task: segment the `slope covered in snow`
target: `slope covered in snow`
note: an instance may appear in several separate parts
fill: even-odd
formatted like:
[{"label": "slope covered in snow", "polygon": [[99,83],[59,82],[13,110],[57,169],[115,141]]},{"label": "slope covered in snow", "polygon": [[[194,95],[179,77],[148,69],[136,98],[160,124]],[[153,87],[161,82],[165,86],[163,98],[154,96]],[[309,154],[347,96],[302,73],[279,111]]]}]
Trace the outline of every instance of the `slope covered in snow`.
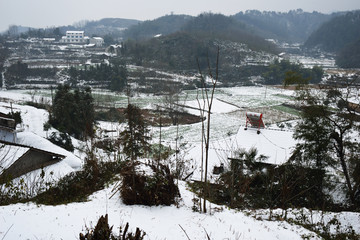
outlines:
[{"label": "slope covered in snow", "polygon": [[182,199],[179,206],[159,207],[131,206],[124,205],[117,194],[110,199],[112,187],[93,194],[88,202],[56,206],[38,206],[32,203],[26,204],[18,204],[0,207],[1,216],[0,221],[0,236],[4,236],[4,239],[77,239],[80,232],[84,232],[86,227],[94,226],[101,215],[109,214],[109,224],[114,227],[116,233],[119,226],[124,226],[128,221],[133,232],[137,226],[147,233],[145,239],[186,239],[185,232],[193,240],[205,240],[207,233],[211,239],[266,239],[270,240],[277,239],[302,239],[301,234],[312,234],[308,230],[285,222],[258,221],[252,217],[236,211],[219,206],[212,205],[212,214],[203,214],[192,211],[192,202],[193,194],[187,190],[185,182],[179,182]]},{"label": "slope covered in snow", "polygon": [[[148,207],[135,205],[131,206],[123,204],[118,193],[109,199],[113,192],[113,185],[90,196],[87,202],[53,206],[38,205],[31,203],[0,206],[0,239],[78,239],[79,232],[84,232],[86,227],[94,226],[101,215],[109,214],[109,221],[116,233],[119,226],[124,226],[126,222],[130,222],[130,227],[133,232],[137,226],[146,232],[146,239],[187,239],[187,234],[191,240],[200,239],[206,239],[206,233],[213,239],[303,239],[304,235],[312,239],[320,239],[316,234],[300,226],[283,221],[272,221],[262,220],[268,218],[268,210],[250,212],[231,210],[224,206],[209,204],[210,213],[204,214],[193,211],[195,194],[188,190],[185,182],[179,181],[179,186],[182,199],[177,206],[168,206]],[[254,129],[244,130],[245,121],[243,112],[237,112],[261,107],[269,109],[274,105],[287,101],[286,96],[292,95],[291,91],[253,87],[224,89],[219,91],[212,111],[211,140],[210,144],[209,173],[216,166],[222,163],[227,164],[227,157],[232,157],[235,151],[240,148],[249,149],[256,146],[260,154],[268,156],[267,162],[281,164],[289,157],[296,142],[292,137],[292,130],[281,131],[273,125],[262,130],[258,135]],[[23,118],[25,131],[18,134],[19,142],[27,145],[67,156],[64,160],[45,169],[47,173],[54,172],[53,176],[57,178],[82,167],[83,156],[78,152],[70,153],[44,139],[49,133],[43,130],[43,124],[47,121],[48,115],[47,111],[20,104],[21,101],[30,99],[29,94],[19,91],[0,91],[0,97],[11,99],[14,111],[20,111]],[[185,147],[183,157],[188,160],[194,171],[192,179],[199,179],[201,175],[201,123],[179,126],[181,140],[178,144],[183,143]],[[353,226],[357,233],[360,233],[360,213],[339,213],[340,221]],[[177,132],[176,126],[162,128],[163,144],[168,144],[174,149]],[[105,127],[117,130],[122,128],[121,124],[101,122],[99,128]],[[9,101],[0,101],[0,111],[7,113],[11,107]],[[159,128],[152,128],[153,141],[157,143]],[[197,102],[190,96],[187,105],[197,107]],[[29,174],[29,179],[39,175],[41,170]],[[155,104],[150,99],[147,105]],[[113,132],[111,136],[116,137],[117,133]],[[330,213],[327,222],[332,220]],[[216,176],[210,175],[210,179]]]}]

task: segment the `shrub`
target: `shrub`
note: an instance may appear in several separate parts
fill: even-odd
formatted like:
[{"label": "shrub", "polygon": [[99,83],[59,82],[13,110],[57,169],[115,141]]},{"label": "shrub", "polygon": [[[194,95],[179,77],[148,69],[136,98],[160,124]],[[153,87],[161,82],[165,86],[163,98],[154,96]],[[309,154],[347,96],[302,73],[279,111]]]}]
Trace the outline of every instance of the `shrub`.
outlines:
[{"label": "shrub", "polygon": [[94,165],[92,160],[89,165],[87,164],[82,171],[73,172],[67,175],[61,179],[56,185],[51,187],[51,188],[35,197],[33,200],[39,204],[45,204],[54,205],[68,203],[78,201],[86,201],[87,197],[96,191],[103,189],[107,183],[116,179],[116,175],[120,170],[122,166],[117,162],[100,162]]},{"label": "shrub", "polygon": [[99,111],[95,112],[95,119],[98,121],[106,121],[119,122],[123,122],[125,121],[125,117],[123,113],[122,113],[117,109],[113,107],[106,111]]},{"label": "shrub", "polygon": [[32,177],[30,173],[25,174],[21,178],[17,179],[12,179],[12,175],[0,177],[0,205],[5,205],[12,204],[20,202],[25,202],[37,195],[42,193],[46,191],[52,187],[52,178],[53,172],[50,172],[50,175],[45,180],[45,172],[42,168],[40,175],[33,175]]},{"label": "shrub", "polygon": [[66,133],[61,133],[63,132],[57,133],[58,132],[53,132],[48,139],[50,141],[56,145],[57,145],[67,150],[72,152],[74,151],[74,147],[72,143],[71,137]]},{"label": "shrub", "polygon": [[[149,206],[158,205],[170,205],[176,203],[176,199],[179,195],[179,191],[174,182],[174,178],[168,167],[162,164],[155,165],[153,164],[147,165],[136,162],[133,165],[131,164],[122,169],[121,174],[123,180],[120,189],[121,197],[124,203],[129,205],[140,204]],[[145,171],[142,172],[138,169],[140,166],[149,168],[151,174],[145,174]]]},{"label": "shrub", "polygon": [[22,123],[23,121],[21,116],[21,112],[19,111],[15,112],[11,112],[7,114],[9,117],[14,119],[15,121],[15,123],[16,125]]},{"label": "shrub", "polygon": [[141,230],[137,227],[135,234],[128,232],[129,225],[128,222],[123,230],[121,226],[120,228],[120,234],[119,236],[115,236],[112,231],[112,227],[109,226],[108,221],[108,214],[106,214],[105,217],[103,216],[100,217],[97,224],[94,229],[87,229],[85,235],[81,233],[79,235],[79,239],[82,240],[143,240],[146,233]]},{"label": "shrub", "polygon": [[49,104],[44,102],[38,102],[40,103],[31,101],[26,101],[25,104],[31,106],[35,107],[35,108],[47,110],[50,108]]}]

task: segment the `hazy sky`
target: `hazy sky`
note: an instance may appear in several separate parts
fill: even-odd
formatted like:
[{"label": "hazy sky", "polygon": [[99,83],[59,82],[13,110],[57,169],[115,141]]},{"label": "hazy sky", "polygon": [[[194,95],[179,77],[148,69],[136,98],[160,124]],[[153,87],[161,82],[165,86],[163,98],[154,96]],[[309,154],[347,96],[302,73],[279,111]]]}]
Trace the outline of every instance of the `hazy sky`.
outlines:
[{"label": "hazy sky", "polygon": [[143,0],[0,0],[0,32],[5,31],[11,24],[34,27],[44,27],[68,25],[84,20],[97,20],[107,17],[113,17],[144,20],[151,20],[167,14],[186,14],[195,16],[203,12],[221,13],[227,15],[231,15],[241,11],[252,9],[271,11],[286,11],[301,8],[305,11],[317,11],[327,13],[338,11],[351,10],[360,9],[360,0],[144,0]]}]

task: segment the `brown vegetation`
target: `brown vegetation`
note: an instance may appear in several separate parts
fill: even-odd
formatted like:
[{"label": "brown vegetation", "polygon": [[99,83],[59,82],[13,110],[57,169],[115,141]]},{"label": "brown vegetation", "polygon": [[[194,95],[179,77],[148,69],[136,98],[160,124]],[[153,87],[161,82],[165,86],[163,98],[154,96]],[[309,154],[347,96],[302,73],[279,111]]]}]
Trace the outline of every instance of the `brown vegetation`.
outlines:
[{"label": "brown vegetation", "polygon": [[[202,121],[201,117],[185,112],[172,111],[166,110],[159,110],[141,109],[141,112],[144,118],[144,119],[147,123],[148,124],[152,126],[159,126],[160,124],[160,117],[161,119],[161,125],[163,126],[167,126],[174,125],[177,123],[180,125],[192,124],[197,123]],[[124,112],[124,108],[119,108],[118,110],[122,113]]]},{"label": "brown vegetation", "polygon": [[[134,166],[129,165],[123,168],[121,172],[122,179],[122,183],[120,189],[121,197],[124,203],[128,205],[139,204],[150,206],[157,205],[170,205],[176,203],[176,199],[180,194],[178,188],[174,182],[174,178],[167,166],[160,164],[143,165],[142,167],[148,167],[152,170],[153,174],[146,174],[139,170],[134,171]],[[137,169],[140,165],[139,162],[134,162],[135,166]]]}]

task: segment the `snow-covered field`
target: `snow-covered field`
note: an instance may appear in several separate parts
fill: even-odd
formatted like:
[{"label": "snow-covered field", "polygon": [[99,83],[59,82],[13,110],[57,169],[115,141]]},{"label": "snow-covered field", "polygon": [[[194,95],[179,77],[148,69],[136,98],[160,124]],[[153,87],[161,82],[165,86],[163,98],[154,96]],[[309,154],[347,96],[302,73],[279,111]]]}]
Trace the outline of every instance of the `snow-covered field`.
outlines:
[{"label": "snow-covered field", "polygon": [[[186,233],[190,239],[206,239],[206,233],[213,239],[302,239],[302,236],[307,236],[311,239],[320,239],[313,233],[298,225],[290,224],[285,221],[267,221],[265,216],[260,220],[252,214],[242,211],[231,210],[223,206],[209,205],[210,213],[204,214],[192,211],[194,194],[187,190],[185,182],[179,181],[179,186],[182,198],[178,206],[162,207],[128,206],[123,204],[118,194],[109,199],[112,193],[113,186],[95,193],[90,197],[88,202],[54,206],[37,205],[33,203],[8,205],[0,207],[0,239],[78,239],[78,234],[85,231],[85,227],[94,226],[99,217],[108,213],[110,225],[114,226],[115,232],[128,221],[132,230],[138,227],[146,232],[146,239],[187,239]],[[253,129],[244,130],[245,120],[245,111],[254,109],[265,112],[274,106],[289,101],[293,92],[274,88],[256,87],[219,89],[216,94],[212,111],[209,171],[216,165],[227,162],[227,158],[232,156],[235,150],[240,148],[249,149],[256,146],[260,154],[268,156],[268,162],[279,164],[283,163],[291,154],[292,149],[296,143],[292,136],[291,126],[285,129],[279,129],[274,123],[275,119],[264,115],[265,124],[269,123],[266,129],[262,129],[260,135]],[[83,154],[77,150],[72,154],[50,143],[44,139],[49,133],[43,130],[43,124],[47,121],[48,115],[47,111],[24,105],[20,102],[32,100],[30,95],[25,91],[0,91],[0,112],[6,113],[10,111],[10,101],[3,98],[11,100],[14,111],[20,111],[24,122],[24,132],[18,134],[20,142],[39,148],[44,148],[65,155],[66,159],[44,170],[54,172],[59,177],[71,171],[75,171],[82,167]],[[179,145],[183,144],[182,157],[188,160],[190,167],[194,170],[193,179],[199,179],[201,175],[201,123],[179,126]],[[339,213],[339,219],[348,225],[352,225],[356,232],[360,234],[360,213]],[[162,128],[162,143],[174,148],[177,134],[176,126]],[[158,97],[150,97],[145,100],[143,96],[138,96],[132,100],[142,106],[152,107],[163,100]],[[187,106],[197,107],[196,91],[189,91],[184,99]],[[98,127],[116,130],[122,128],[116,123],[100,122]],[[159,129],[152,128],[153,141],[157,142],[159,138]],[[35,100],[48,94],[39,92]],[[119,104],[127,99],[119,96]],[[290,120],[297,117],[285,114]],[[267,215],[265,210],[257,215]],[[188,110],[195,114],[200,114],[195,110]],[[81,144],[75,141],[76,147]],[[210,178],[216,178],[210,174]]]}]

